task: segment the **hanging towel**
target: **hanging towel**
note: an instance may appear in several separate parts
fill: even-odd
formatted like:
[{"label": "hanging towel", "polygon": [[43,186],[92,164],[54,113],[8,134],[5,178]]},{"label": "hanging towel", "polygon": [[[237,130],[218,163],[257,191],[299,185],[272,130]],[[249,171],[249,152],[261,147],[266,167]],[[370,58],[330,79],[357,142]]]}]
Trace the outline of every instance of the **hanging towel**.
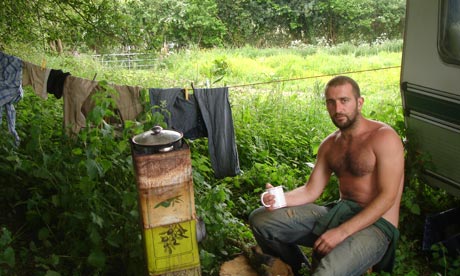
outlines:
[{"label": "hanging towel", "polygon": [[81,128],[86,126],[86,115],[82,111],[85,101],[92,92],[96,90],[98,86],[98,82],[85,79],[69,75],[66,79],[63,88],[64,114],[64,126],[68,134],[77,134]]},{"label": "hanging towel", "polygon": [[[240,172],[237,149],[235,141],[233,122],[231,111],[228,99],[228,88],[202,89],[195,89],[193,95],[190,95],[187,101],[182,88],[159,89],[153,88],[149,90],[150,101],[153,106],[163,106],[166,112],[163,112],[168,127],[183,132],[185,138],[194,139],[202,137],[208,137],[208,149],[215,176],[219,178],[238,175]],[[155,107],[152,112],[163,111],[161,108]]]},{"label": "hanging towel", "polygon": [[61,70],[59,70],[51,69],[49,75],[47,82],[47,92],[54,95],[59,100],[62,96],[65,82],[66,78],[71,74],[67,72],[65,73]]},{"label": "hanging towel", "polygon": [[159,112],[164,115],[165,121],[169,128],[182,132],[185,138],[191,139],[195,139],[208,136],[207,130],[199,109],[198,103],[193,95],[190,95],[188,100],[185,99],[183,88],[173,88],[165,89],[153,88],[149,90],[150,102],[153,107],[152,113]]},{"label": "hanging towel", "polygon": [[228,87],[221,87],[223,88],[194,89],[194,94],[196,98],[208,132],[208,146],[212,165],[217,178],[222,178],[228,176],[235,176],[241,173],[240,169],[237,149],[235,139],[235,135],[232,114],[230,104],[228,98]]},{"label": "hanging towel", "polygon": [[42,68],[41,66],[36,65],[29,62],[23,61],[22,80],[22,86],[31,85],[33,89],[35,94],[43,99],[48,99],[47,86],[48,78],[50,74],[51,69],[46,68]]},{"label": "hanging towel", "polygon": [[14,137],[16,145],[19,145],[20,139],[18,134],[15,128],[16,124],[16,111],[14,105],[23,98],[23,91],[21,83],[22,71],[22,60],[16,57],[4,54],[5,53],[0,52],[0,122],[1,124],[4,107],[6,108],[8,128],[10,132]]}]

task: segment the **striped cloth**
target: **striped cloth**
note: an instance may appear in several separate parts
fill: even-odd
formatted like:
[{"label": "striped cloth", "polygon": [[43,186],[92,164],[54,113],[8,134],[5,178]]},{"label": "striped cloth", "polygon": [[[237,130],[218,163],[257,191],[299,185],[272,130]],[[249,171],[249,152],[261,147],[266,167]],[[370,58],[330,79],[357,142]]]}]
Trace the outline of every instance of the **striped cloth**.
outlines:
[{"label": "striped cloth", "polygon": [[23,91],[21,83],[22,81],[22,60],[16,57],[4,54],[5,53],[0,52],[0,125],[2,121],[4,106],[6,110],[8,127],[10,133],[14,136],[16,145],[19,145],[20,139],[15,127],[16,117],[16,111],[14,106],[23,96]]}]

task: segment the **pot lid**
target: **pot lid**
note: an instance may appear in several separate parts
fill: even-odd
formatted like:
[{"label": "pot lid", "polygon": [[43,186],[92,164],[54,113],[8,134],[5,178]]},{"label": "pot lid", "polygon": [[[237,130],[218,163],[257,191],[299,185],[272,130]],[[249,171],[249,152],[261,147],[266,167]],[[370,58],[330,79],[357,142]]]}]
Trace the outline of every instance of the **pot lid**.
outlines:
[{"label": "pot lid", "polygon": [[132,140],[135,144],[146,146],[158,146],[169,145],[182,139],[183,135],[182,133],[172,130],[166,130],[159,126],[154,126],[151,130],[140,134],[133,137]]}]

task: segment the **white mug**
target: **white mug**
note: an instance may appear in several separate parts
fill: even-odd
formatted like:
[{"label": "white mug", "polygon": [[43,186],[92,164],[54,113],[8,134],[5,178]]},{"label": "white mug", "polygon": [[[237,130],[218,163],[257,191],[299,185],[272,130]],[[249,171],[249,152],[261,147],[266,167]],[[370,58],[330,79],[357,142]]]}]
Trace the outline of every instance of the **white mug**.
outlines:
[{"label": "white mug", "polygon": [[[264,192],[261,195],[261,202],[266,208],[271,207],[274,209],[276,209],[284,207],[287,205],[285,199],[283,188],[282,186],[276,186],[278,187],[273,187],[268,189]],[[266,204],[263,200],[264,195],[266,194],[268,193],[275,196],[275,203],[273,206],[269,205]]]}]

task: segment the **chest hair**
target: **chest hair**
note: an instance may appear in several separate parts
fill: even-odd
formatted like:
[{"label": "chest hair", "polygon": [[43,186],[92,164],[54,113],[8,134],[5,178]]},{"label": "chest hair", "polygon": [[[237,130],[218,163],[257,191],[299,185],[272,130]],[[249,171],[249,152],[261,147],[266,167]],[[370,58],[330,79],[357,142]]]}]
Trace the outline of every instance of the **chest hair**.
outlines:
[{"label": "chest hair", "polygon": [[353,176],[360,177],[364,176],[370,173],[374,170],[375,164],[375,157],[372,152],[365,144],[355,143],[349,142],[345,146],[340,144],[336,146],[336,151],[331,151],[339,153],[329,158],[329,163],[332,170],[338,177],[348,174]]}]

